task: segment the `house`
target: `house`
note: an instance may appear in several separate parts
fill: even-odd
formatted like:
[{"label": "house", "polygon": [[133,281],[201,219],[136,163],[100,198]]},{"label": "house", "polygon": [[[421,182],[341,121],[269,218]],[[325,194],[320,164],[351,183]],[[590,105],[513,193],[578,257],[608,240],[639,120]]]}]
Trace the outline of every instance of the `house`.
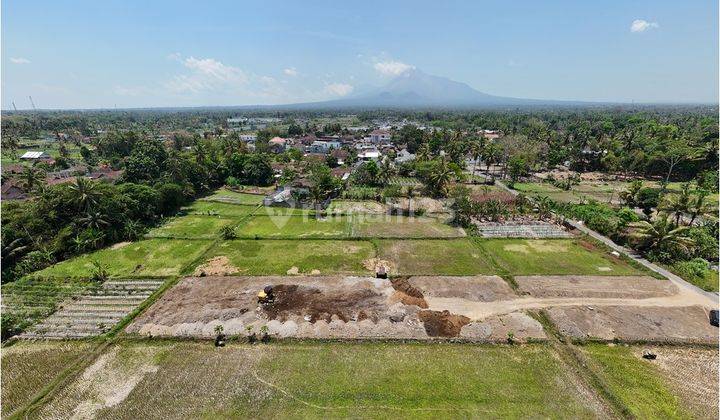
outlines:
[{"label": "house", "polygon": [[360,161],[364,161],[377,160],[379,159],[381,155],[380,151],[377,150],[367,149],[358,154],[358,158]]},{"label": "house", "polygon": [[257,139],[257,135],[255,134],[243,134],[239,135],[240,140],[246,142],[255,142]]},{"label": "house", "polygon": [[496,139],[500,137],[503,134],[496,130],[489,130],[485,129],[487,130],[480,130],[479,134],[480,134],[487,139],[492,140]]},{"label": "house", "polygon": [[390,141],[391,137],[391,135],[389,131],[385,130],[375,130],[370,133],[370,141],[374,143],[385,142]]},{"label": "house", "polygon": [[271,150],[277,153],[281,153],[285,151],[287,140],[283,138],[279,137],[275,137],[268,141]]},{"label": "house", "polygon": [[52,158],[50,155],[45,152],[41,151],[27,151],[19,158],[25,160],[42,161],[51,160]]},{"label": "house", "polygon": [[9,181],[2,184],[0,193],[0,200],[21,200],[26,198],[27,196],[23,188],[13,181]]},{"label": "house", "polygon": [[395,158],[395,162],[398,163],[402,163],[411,161],[415,159],[415,154],[409,153],[406,149],[402,149],[402,150],[398,152]]},{"label": "house", "polygon": [[307,152],[312,153],[319,153],[326,154],[332,149],[338,149],[341,147],[341,143],[338,141],[328,141],[316,140],[307,148]]}]

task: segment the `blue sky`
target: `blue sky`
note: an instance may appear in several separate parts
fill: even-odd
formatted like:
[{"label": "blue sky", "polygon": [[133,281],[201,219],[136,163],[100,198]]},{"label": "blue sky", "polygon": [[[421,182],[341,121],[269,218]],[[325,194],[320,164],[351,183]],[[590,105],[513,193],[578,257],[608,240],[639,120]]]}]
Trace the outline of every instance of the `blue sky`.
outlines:
[{"label": "blue sky", "polygon": [[191,1],[131,0],[59,1],[3,0],[2,5],[2,109],[10,109],[14,100],[19,109],[29,108],[29,94],[41,108],[77,108],[275,104],[332,99],[354,94],[370,86],[379,86],[409,67],[464,82],[485,93],[526,98],[637,102],[718,102],[718,1],[379,1],[346,2],[332,1]]}]

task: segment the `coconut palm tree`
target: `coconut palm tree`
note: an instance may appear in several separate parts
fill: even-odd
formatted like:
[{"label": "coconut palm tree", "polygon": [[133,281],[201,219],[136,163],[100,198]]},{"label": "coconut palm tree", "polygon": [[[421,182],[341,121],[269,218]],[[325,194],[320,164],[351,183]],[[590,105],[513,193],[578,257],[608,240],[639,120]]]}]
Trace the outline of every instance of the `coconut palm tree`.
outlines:
[{"label": "coconut palm tree", "polygon": [[469,146],[469,152],[473,160],[472,178],[474,184],[477,163],[483,153],[485,147],[484,142],[484,137],[483,139],[476,141],[471,142]]},{"label": "coconut palm tree", "polygon": [[449,164],[447,160],[444,157],[439,160],[437,164],[430,173],[428,177],[430,184],[435,191],[441,195],[446,195],[448,184],[451,182],[455,175],[455,171]]},{"label": "coconut palm tree", "polygon": [[21,184],[24,190],[28,192],[35,190],[38,186],[42,184],[45,178],[45,173],[33,167],[26,167],[23,171],[20,176]]},{"label": "coconut palm tree", "polygon": [[709,191],[703,189],[699,189],[690,203],[688,211],[691,217],[689,222],[689,226],[692,226],[697,217],[702,215],[711,213],[714,211],[710,202],[708,202],[707,198],[709,195]]},{"label": "coconut palm tree", "polygon": [[691,196],[689,188],[689,184],[685,184],[680,193],[670,195],[662,205],[660,210],[666,211],[674,216],[676,225],[680,225],[680,218],[689,211]]},{"label": "coconut palm tree", "polygon": [[659,218],[652,222],[642,221],[629,224],[629,226],[632,230],[628,237],[631,243],[644,250],[650,251],[660,249],[676,249],[688,252],[695,242],[686,235],[690,227],[684,226],[678,227],[672,223],[667,215],[665,217]]},{"label": "coconut palm tree", "polygon": [[431,157],[431,152],[430,147],[428,143],[423,143],[418,149],[416,155],[418,161],[426,161],[430,159]]},{"label": "coconut palm tree", "polygon": [[86,213],[96,204],[100,194],[96,188],[96,184],[88,178],[84,177],[78,177],[73,184],[70,185],[70,188],[73,193],[75,204],[79,211]]}]

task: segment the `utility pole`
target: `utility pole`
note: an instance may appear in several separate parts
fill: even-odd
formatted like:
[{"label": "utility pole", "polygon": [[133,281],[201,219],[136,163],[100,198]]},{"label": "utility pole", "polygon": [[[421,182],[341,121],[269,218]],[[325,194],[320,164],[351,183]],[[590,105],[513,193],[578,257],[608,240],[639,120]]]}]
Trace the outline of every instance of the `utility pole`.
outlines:
[{"label": "utility pole", "polygon": [[14,111],[18,112],[17,111],[17,108],[14,102],[15,101],[12,101],[12,105],[14,109]]},{"label": "utility pole", "polygon": [[31,104],[34,111],[36,111],[36,108],[33,100],[31,96],[29,96],[29,99]]}]

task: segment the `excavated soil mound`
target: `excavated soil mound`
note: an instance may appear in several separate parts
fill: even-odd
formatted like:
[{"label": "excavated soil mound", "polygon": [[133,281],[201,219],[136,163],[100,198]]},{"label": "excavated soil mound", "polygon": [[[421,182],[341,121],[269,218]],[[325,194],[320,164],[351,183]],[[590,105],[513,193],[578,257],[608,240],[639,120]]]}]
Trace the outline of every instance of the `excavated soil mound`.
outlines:
[{"label": "excavated soil mound", "polygon": [[275,301],[263,310],[270,320],[286,321],[292,315],[308,316],[311,323],[321,320],[330,322],[334,316],[345,322],[350,321],[356,321],[371,318],[374,322],[378,321],[376,314],[385,307],[384,296],[370,289],[360,289],[341,292],[322,291],[317,288],[309,286],[280,284],[274,287]]},{"label": "excavated soil mound", "polygon": [[422,292],[419,288],[415,287],[409,282],[407,277],[399,277],[391,280],[391,283],[395,291],[392,296],[391,300],[395,302],[400,302],[406,305],[414,305],[424,309],[429,308],[428,304],[425,300]]},{"label": "excavated soil mound", "polygon": [[194,273],[195,276],[218,276],[229,275],[238,272],[238,268],[232,265],[226,256],[219,256],[210,259],[203,264],[197,267]]},{"label": "excavated soil mound", "polygon": [[462,327],[470,322],[470,318],[460,315],[455,315],[446,310],[441,312],[439,311],[424,310],[419,312],[418,315],[423,324],[427,334],[431,337],[455,337],[459,336]]}]

